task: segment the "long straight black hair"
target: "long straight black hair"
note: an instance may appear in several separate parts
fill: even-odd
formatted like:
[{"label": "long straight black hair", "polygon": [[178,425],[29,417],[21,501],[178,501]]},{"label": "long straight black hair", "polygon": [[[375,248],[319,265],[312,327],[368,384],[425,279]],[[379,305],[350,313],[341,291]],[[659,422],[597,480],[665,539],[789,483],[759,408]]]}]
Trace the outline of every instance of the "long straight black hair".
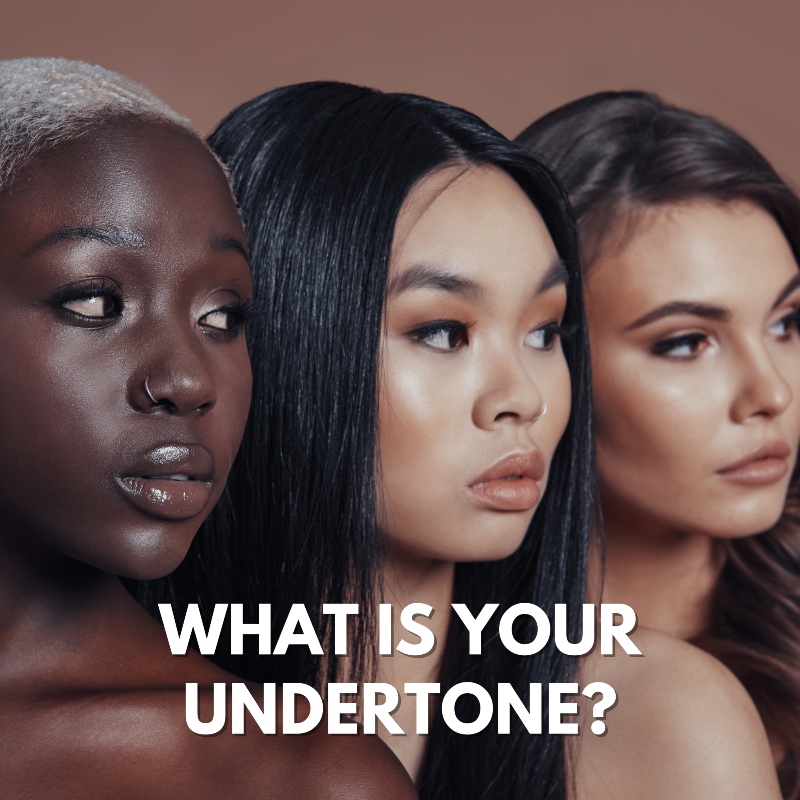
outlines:
[{"label": "long straight black hair", "polygon": [[[214,602],[243,603],[254,618],[258,602],[271,602],[276,619],[284,618],[291,603],[305,603],[323,642],[331,642],[330,619],[321,613],[323,603],[357,603],[360,608],[348,676],[368,677],[374,664],[375,610],[380,597],[381,571],[376,509],[378,366],[387,279],[395,222],[409,192],[421,178],[447,165],[492,165],[511,175],[538,209],[569,272],[566,325],[577,325],[577,333],[563,344],[574,390],[570,422],[552,461],[547,490],[520,550],[502,562],[457,564],[453,602],[466,602],[476,614],[484,603],[535,603],[552,615],[554,603],[568,603],[572,637],[578,637],[586,577],[587,542],[595,505],[588,347],[582,302],[577,231],[566,197],[551,173],[539,161],[468,112],[421,97],[384,93],[345,84],[318,82],[276,89],[240,106],[223,121],[209,141],[230,172],[249,238],[258,309],[247,330],[254,373],[254,401],[242,451],[229,481],[228,492],[178,572],[146,593],[147,601],[200,602],[207,611]],[[432,724],[421,780],[421,797],[452,800],[567,797],[567,769],[563,736],[531,735],[519,724],[508,734],[457,735],[437,715]],[[499,682],[509,682],[527,699],[530,684],[568,681],[575,676],[575,662],[551,647],[528,659],[508,653],[495,634],[481,656],[469,656],[464,626],[453,624],[446,646],[441,678],[442,690],[463,680],[476,681],[493,692]],[[344,673],[336,658],[313,658],[303,647],[283,656],[217,657],[218,664],[256,681],[301,681],[320,687]],[[522,642],[536,633],[532,623],[516,632]]]},{"label": "long straight black hair", "polygon": [[[516,140],[552,165],[567,188],[580,226],[585,268],[590,270],[606,246],[610,234],[618,237],[620,227],[612,224],[622,219],[630,236],[639,212],[656,207],[700,199],[723,203],[746,199],[774,217],[800,265],[800,199],[753,146],[734,131],[712,118],[670,105],[648,92],[601,92],[564,105],[531,124]],[[711,623],[693,642],[719,658],[741,679],[759,710],[771,740],[785,751],[778,772],[785,798],[800,799],[800,465],[792,478],[785,513],[773,529],[758,535],[717,542],[725,561],[713,593]]]}]

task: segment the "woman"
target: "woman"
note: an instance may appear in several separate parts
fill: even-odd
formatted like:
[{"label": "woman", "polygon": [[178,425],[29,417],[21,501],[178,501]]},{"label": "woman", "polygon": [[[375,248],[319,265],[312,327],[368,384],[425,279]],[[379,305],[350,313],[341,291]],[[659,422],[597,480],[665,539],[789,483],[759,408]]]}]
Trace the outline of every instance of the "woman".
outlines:
[{"label": "woman", "polygon": [[604,601],[631,604],[643,625],[695,642],[718,657],[742,680],[758,707],[770,736],[785,798],[800,797],[800,546],[792,497],[784,509],[800,441],[800,340],[797,329],[800,304],[800,201],[750,143],[712,119],[670,106],[652,95],[636,92],[606,92],[578,100],[549,113],[521,134],[518,141],[552,165],[566,185],[580,225],[593,366],[597,452],[607,549]]},{"label": "woman", "polygon": [[[0,562],[2,595],[0,633],[0,767],[5,797],[273,797],[277,796],[410,797],[401,770],[364,738],[335,747],[327,737],[198,737],[185,722],[185,684],[227,682],[233,677],[196,655],[173,659],[160,627],[131,599],[117,576],[151,579],[175,569],[220,494],[241,439],[249,407],[251,373],[242,329],[253,286],[241,222],[222,168],[192,127],[140,87],[113,73],[78,62],[33,59],[0,63],[0,323],[3,341],[0,408]],[[380,779],[359,775],[363,757],[374,758]],[[297,759],[311,757],[304,774],[290,769]]]},{"label": "woman", "polygon": [[[576,664],[551,646],[529,659],[508,652],[497,636],[501,610],[524,601],[552,611],[554,603],[568,603],[570,639],[577,640],[593,499],[587,348],[573,223],[564,196],[546,168],[471,114],[424,98],[380,93],[344,84],[312,83],[275,90],[239,107],[218,127],[210,142],[230,170],[250,241],[256,288],[264,307],[249,332],[256,398],[241,460],[230,485],[231,500],[168,587],[177,600],[214,602],[235,598],[256,613],[256,603],[270,602],[279,625],[291,603],[304,603],[324,644],[324,660],[299,647],[285,656],[223,661],[229,668],[260,680],[300,680],[315,684],[376,676],[402,694],[406,683],[440,683],[440,696],[457,682],[478,682],[492,694],[505,681],[527,702],[531,683],[572,681]],[[509,735],[497,735],[496,721],[475,736],[457,734],[446,725],[436,702],[429,735],[414,733],[415,698],[405,695],[390,730],[379,731],[408,768],[425,798],[564,798],[569,785],[564,736],[530,735],[515,718]],[[376,604],[383,599],[397,610],[412,601],[429,604],[438,645],[428,657],[376,654]],[[450,602],[466,603],[474,615],[488,602],[501,606],[486,627],[481,656],[469,656],[466,628],[450,613]],[[322,603],[358,603],[360,613],[350,627],[350,657],[333,657],[333,629]],[[529,642],[537,631],[530,618],[521,617],[516,639]],[[461,720],[475,719],[466,701],[457,707]],[[668,691],[676,685],[671,674],[661,685]]]}]

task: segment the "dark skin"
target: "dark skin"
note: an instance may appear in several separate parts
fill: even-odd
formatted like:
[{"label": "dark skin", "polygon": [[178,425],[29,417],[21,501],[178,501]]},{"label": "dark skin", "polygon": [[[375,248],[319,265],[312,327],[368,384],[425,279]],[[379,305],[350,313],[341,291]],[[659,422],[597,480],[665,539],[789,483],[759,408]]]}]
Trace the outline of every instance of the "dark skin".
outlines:
[{"label": "dark skin", "polygon": [[163,630],[128,596],[117,575],[151,579],[175,569],[221,492],[244,429],[252,384],[241,319],[252,289],[243,230],[222,170],[197,141],[173,127],[135,120],[116,121],[35,157],[0,196],[0,476],[0,765],[4,797],[93,798],[415,798],[405,772],[375,736],[328,736],[323,726],[306,736],[266,736],[250,723],[247,736],[197,736],[185,724],[185,683],[211,684],[236,680],[198,655],[171,656]]}]

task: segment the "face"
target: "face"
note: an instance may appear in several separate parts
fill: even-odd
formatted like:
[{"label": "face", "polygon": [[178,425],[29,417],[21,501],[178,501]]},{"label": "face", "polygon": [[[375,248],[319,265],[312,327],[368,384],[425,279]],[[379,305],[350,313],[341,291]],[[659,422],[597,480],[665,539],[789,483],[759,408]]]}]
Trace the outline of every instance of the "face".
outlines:
[{"label": "face", "polygon": [[609,252],[590,268],[586,281],[586,297],[591,343],[598,458],[604,513],[610,531],[619,526],[733,537],[761,532],[775,523],[781,514],[800,436],[800,342],[797,329],[800,273],[786,240],[772,217],[747,201],[724,204],[697,201],[648,211],[624,247]]},{"label": "face", "polygon": [[0,537],[33,552],[58,552],[110,572],[141,578],[164,575],[178,565],[199,526],[220,495],[247,418],[251,377],[241,324],[252,288],[241,223],[222,171],[200,144],[171,127],[138,122],[119,122],[42,155],[24,169],[9,190],[0,195],[0,336],[4,342],[0,371]]},{"label": "face", "polygon": [[518,185],[499,168],[452,168],[433,173],[415,186],[398,217],[389,277],[380,387],[380,457],[383,491],[382,530],[398,555],[449,561],[493,560],[508,556],[520,545],[546,485],[550,462],[569,418],[571,382],[559,339],[566,300],[565,271],[541,217]]}]

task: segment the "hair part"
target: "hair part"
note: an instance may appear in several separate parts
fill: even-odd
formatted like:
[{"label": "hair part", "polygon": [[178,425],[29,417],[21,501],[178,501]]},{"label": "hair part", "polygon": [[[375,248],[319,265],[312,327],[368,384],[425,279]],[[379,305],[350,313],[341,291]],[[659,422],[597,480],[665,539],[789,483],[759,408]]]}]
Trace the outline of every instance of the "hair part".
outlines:
[{"label": "hair part", "polygon": [[[585,270],[613,244],[623,246],[643,214],[666,205],[702,200],[720,203],[749,201],[773,216],[800,265],[800,200],[757,149],[734,131],[711,118],[670,105],[651,93],[631,91],[598,93],[565,105],[540,118],[518,136],[517,141],[551,165],[567,188],[580,227]],[[770,532],[718,543],[726,558],[712,598],[712,623],[693,643],[719,658],[742,682],[756,704],[771,740],[786,752],[778,768],[784,798],[800,799],[800,590],[800,467],[793,477],[784,516]]]},{"label": "hair part", "polygon": [[174,126],[187,133],[207,150],[205,142],[189,120],[179,115],[143,87],[128,78],[95,65],[59,58],[25,58],[0,62],[0,192],[7,189],[22,168],[43,151],[79,138],[100,125],[119,118],[135,118]]},{"label": "hair part", "polygon": [[700,200],[725,203],[745,199],[764,209],[776,220],[800,262],[800,200],[757,149],[739,135],[712,118],[676,107],[647,92],[599,92],[565,105],[537,120],[517,137],[517,141],[552,166],[566,188],[580,227],[584,268],[590,268],[612,241],[622,244],[635,229],[640,214],[652,208]]}]

